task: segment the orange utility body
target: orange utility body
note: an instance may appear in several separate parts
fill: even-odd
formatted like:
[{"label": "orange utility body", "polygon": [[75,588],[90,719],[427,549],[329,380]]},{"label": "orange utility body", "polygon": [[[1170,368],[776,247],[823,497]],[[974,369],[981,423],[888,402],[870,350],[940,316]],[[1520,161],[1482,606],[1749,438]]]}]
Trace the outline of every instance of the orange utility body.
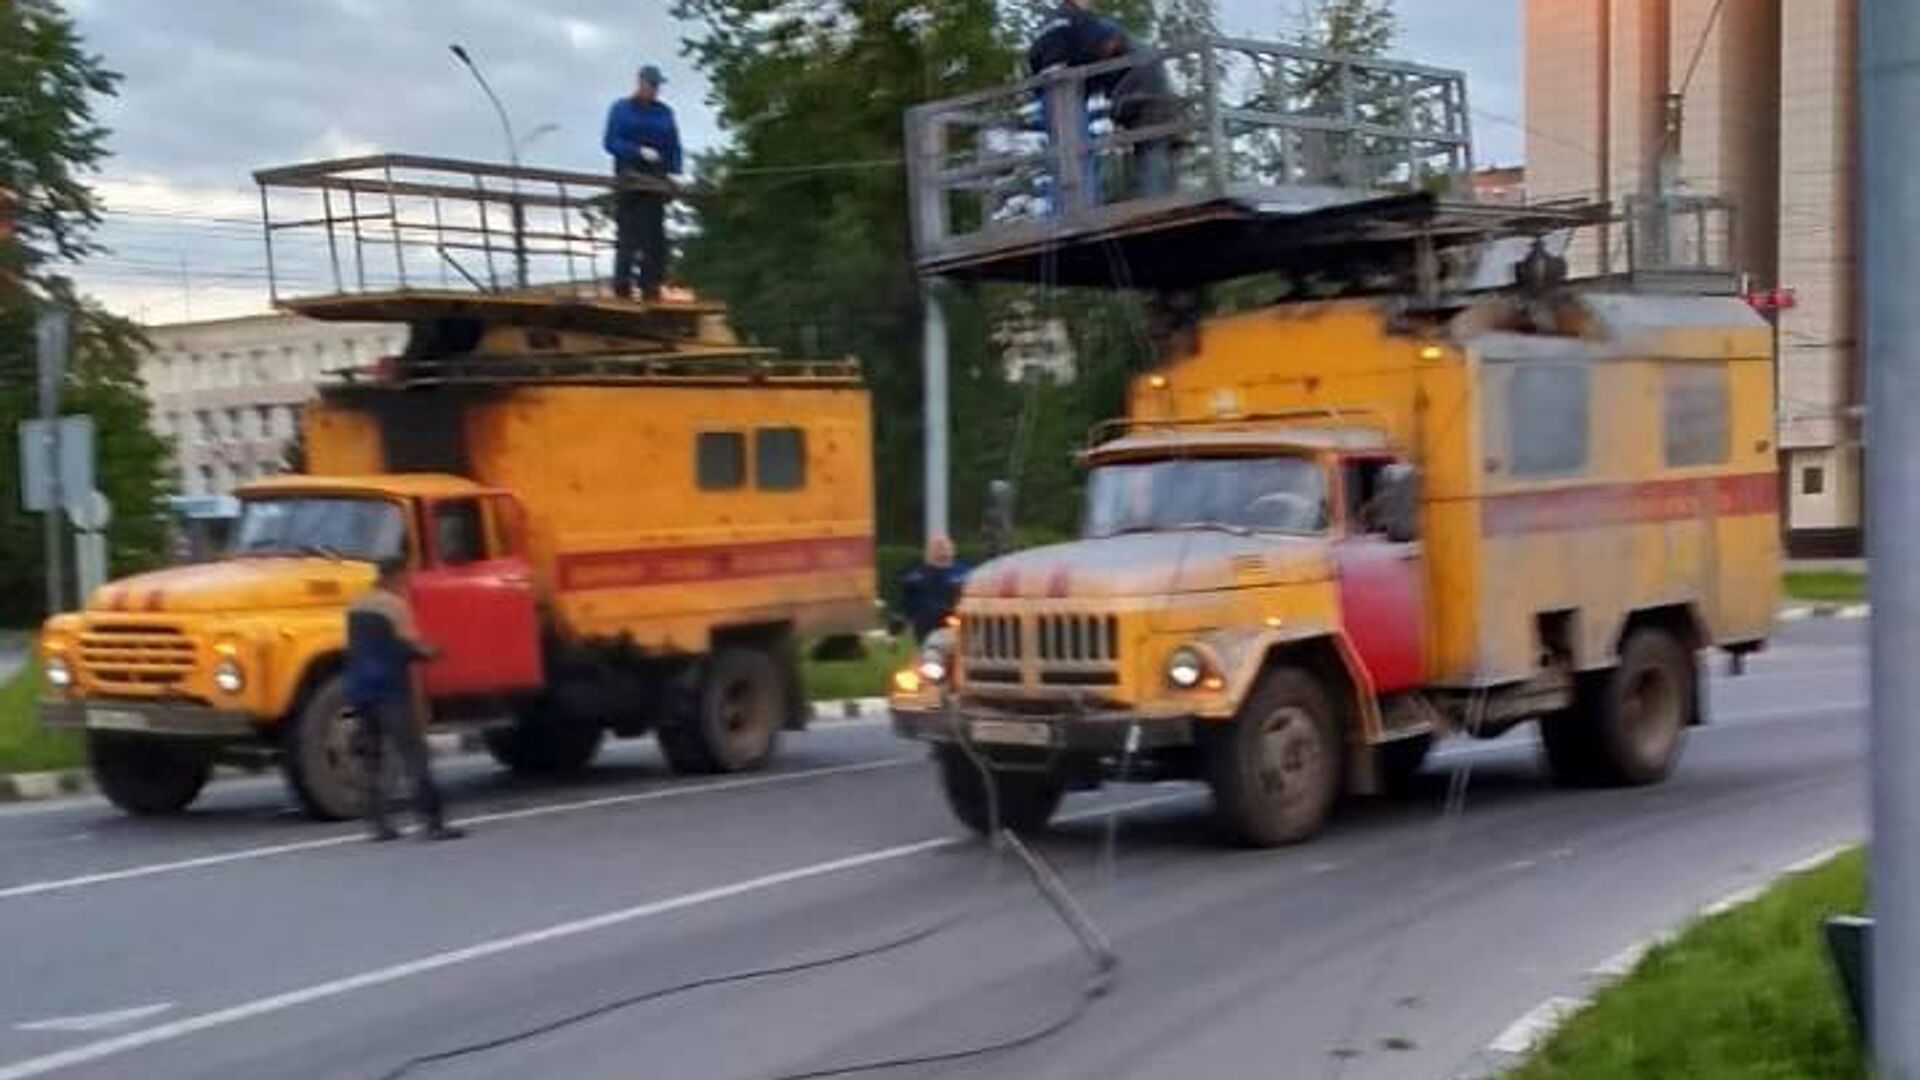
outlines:
[{"label": "orange utility body", "polygon": [[[1156,363],[1130,384],[1126,416],[1089,439],[1086,515],[1080,540],[996,558],[971,573],[955,620],[894,683],[895,731],[934,744],[949,805],[974,829],[1043,827],[1065,791],[1115,780],[1204,779],[1227,828],[1251,844],[1288,844],[1315,834],[1343,791],[1371,792],[1407,780],[1442,735],[1490,736],[1538,719],[1551,772],[1564,783],[1652,783],[1665,777],[1702,710],[1697,653],[1716,646],[1737,659],[1765,645],[1778,594],[1778,487],[1770,334],[1708,256],[1572,283],[1556,240],[1591,227],[1617,229],[1629,254],[1714,234],[1701,207],[1663,207],[1623,220],[1605,206],[1488,207],[1439,195],[1468,172],[1463,80],[1457,73],[1236,40],[1202,39],[1105,67],[1148,66],[1176,85],[1162,154],[1186,171],[1173,186],[1106,182],[1139,164],[1138,133],[1082,134],[1083,70],[919,107],[908,118],[915,232],[922,272],[965,280],[1147,291]],[[1026,159],[984,154],[1035,95],[1058,117]],[[1368,111],[1288,113],[1327,83],[1388,88]],[[1205,315],[1204,290],[1231,281],[1281,297],[1240,313]],[[1022,203],[992,201],[1037,172],[1052,183]],[[1414,83],[1445,107],[1410,111],[1394,94]],[[1295,99],[1268,82],[1301,78]],[[1370,156],[1326,154],[1329,139]]]},{"label": "orange utility body", "polygon": [[[149,776],[191,773],[217,757],[279,756],[300,799],[318,817],[348,816],[359,804],[349,716],[338,697],[346,604],[373,581],[368,553],[313,549],[247,554],[248,514],[345,506],[395,525],[393,554],[411,566],[406,586],[422,635],[443,653],[422,667],[421,682],[437,720],[485,722],[488,749],[518,770],[545,774],[584,766],[606,732],[659,731],[675,766],[692,772],[757,767],[780,728],[801,727],[807,714],[797,661],[806,641],[855,634],[873,625],[875,604],[869,398],[853,361],[796,362],[739,345],[716,307],[687,303],[645,305],[510,294],[486,297],[421,294],[352,296],[289,305],[317,318],[406,320],[415,326],[413,354],[337,375],[303,416],[308,474],[263,480],[241,487],[240,551],[218,562],[151,573],[105,585],[81,611],[48,621],[41,649],[71,680],[49,688],[42,711],[49,724],[87,729],[101,754],[146,752]],[[186,783],[155,793],[126,776],[102,777],[138,813],[162,810]],[[459,351],[433,347],[452,321],[471,340]]]}]

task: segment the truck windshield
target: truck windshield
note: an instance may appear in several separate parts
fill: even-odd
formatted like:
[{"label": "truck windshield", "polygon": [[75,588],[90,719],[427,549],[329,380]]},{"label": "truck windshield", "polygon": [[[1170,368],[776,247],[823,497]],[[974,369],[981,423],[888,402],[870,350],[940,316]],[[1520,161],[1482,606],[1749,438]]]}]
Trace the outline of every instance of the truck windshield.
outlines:
[{"label": "truck windshield", "polygon": [[243,504],[230,553],[235,556],[276,555],[312,555],[375,562],[399,556],[404,552],[405,525],[399,507],[383,499],[324,496],[294,497],[249,499]]},{"label": "truck windshield", "polygon": [[1190,458],[1096,466],[1089,479],[1083,535],[1092,538],[1163,529],[1210,527],[1309,534],[1327,529],[1327,487],[1324,472],[1314,461],[1297,455],[1252,458]]}]

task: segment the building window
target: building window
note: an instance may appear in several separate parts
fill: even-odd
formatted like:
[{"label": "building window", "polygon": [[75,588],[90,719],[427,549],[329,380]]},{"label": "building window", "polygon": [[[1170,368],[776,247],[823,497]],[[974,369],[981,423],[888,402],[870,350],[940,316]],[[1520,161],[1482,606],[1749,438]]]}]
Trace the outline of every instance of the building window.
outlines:
[{"label": "building window", "polygon": [[1825,471],[1823,466],[1804,466],[1801,471],[1801,491],[1803,495],[1816,496],[1825,494]]},{"label": "building window", "polygon": [[1730,453],[1728,376],[1724,365],[1677,364],[1667,366],[1663,372],[1663,412],[1665,460],[1669,468],[1721,464],[1727,461]]},{"label": "building window", "polygon": [[1517,476],[1552,476],[1579,473],[1587,467],[1589,435],[1589,372],[1585,366],[1535,364],[1518,366],[1512,372],[1507,395],[1510,471]]},{"label": "building window", "polygon": [[745,436],[739,432],[702,432],[697,436],[696,461],[698,487],[703,490],[733,490],[745,485]]},{"label": "building window", "polygon": [[198,471],[200,494],[215,494],[215,475],[211,466],[201,466]]},{"label": "building window", "polygon": [[759,489],[773,491],[797,491],[806,485],[806,444],[804,431],[798,428],[768,428],[758,430],[755,435],[755,481]]}]

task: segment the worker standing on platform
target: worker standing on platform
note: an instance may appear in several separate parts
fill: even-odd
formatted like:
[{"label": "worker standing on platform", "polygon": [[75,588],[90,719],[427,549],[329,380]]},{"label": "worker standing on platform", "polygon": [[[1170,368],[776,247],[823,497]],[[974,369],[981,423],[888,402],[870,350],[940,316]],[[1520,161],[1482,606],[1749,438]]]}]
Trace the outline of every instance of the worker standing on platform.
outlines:
[{"label": "worker standing on platform", "polygon": [[[682,151],[674,112],[659,97],[666,78],[658,67],[650,64],[639,69],[634,94],[616,100],[609,110],[603,141],[605,150],[613,157],[616,178],[649,178],[663,181],[682,172]],[[617,194],[617,234],[613,284],[615,293],[623,299],[631,297],[637,255],[639,283],[643,300],[658,301],[666,278],[668,246],[664,219],[668,197],[661,191],[623,190]]]},{"label": "worker standing on platform", "polygon": [[371,840],[391,840],[398,835],[387,820],[384,778],[385,753],[390,749],[398,752],[410,783],[415,811],[429,840],[447,840],[463,834],[445,824],[442,799],[432,777],[428,749],[415,703],[411,666],[437,653],[417,637],[407,602],[398,590],[405,562],[394,557],[380,562],[375,586],[353,602],[346,613],[347,642],[343,689],[348,703],[359,718],[365,744],[363,767],[365,810]]},{"label": "worker standing on platform", "polygon": [[[1132,54],[1136,47],[1124,28],[1115,20],[1094,10],[1093,0],[1063,0],[1029,48],[1027,59],[1030,74],[1037,76],[1048,71],[1096,64]],[[1114,121],[1121,129],[1136,130],[1172,121],[1176,116],[1164,67],[1155,61],[1101,73],[1087,79],[1084,88],[1087,101],[1104,97]],[[1132,143],[1133,178],[1131,186],[1137,196],[1166,194],[1173,188],[1171,142],[1166,139],[1153,139]],[[1090,159],[1083,170],[1096,189],[1099,183]]]},{"label": "worker standing on platform", "polygon": [[902,577],[901,587],[903,611],[918,643],[924,643],[957,607],[970,568],[957,560],[953,542],[946,535],[935,535],[929,540],[923,562],[909,569]]}]

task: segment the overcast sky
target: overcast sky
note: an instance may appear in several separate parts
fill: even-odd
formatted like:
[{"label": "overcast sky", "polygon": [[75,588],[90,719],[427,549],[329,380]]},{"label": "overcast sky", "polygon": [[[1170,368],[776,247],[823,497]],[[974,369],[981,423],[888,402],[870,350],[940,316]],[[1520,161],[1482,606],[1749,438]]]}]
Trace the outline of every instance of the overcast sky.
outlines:
[{"label": "overcast sky", "polygon": [[[103,236],[115,254],[92,262],[80,276],[91,292],[128,314],[154,323],[263,310],[266,302],[260,243],[249,223],[259,210],[249,173],[260,166],[379,150],[499,160],[503,142],[493,111],[446,47],[462,41],[480,62],[524,133],[554,123],[524,154],[529,162],[596,171],[605,167],[598,136],[608,101],[628,88],[639,62],[662,65],[689,149],[709,148],[723,138],[703,100],[707,87],[679,50],[684,29],[668,15],[669,0],[67,0],[89,45],[125,76],[120,97],[104,109],[115,154],[100,183],[111,215]],[[1480,163],[1517,162],[1523,140],[1511,121],[1520,117],[1520,0],[1399,0],[1404,32],[1399,53],[1408,58],[1467,70]],[[1227,32],[1268,38],[1293,26],[1296,0],[1221,0]]]}]

